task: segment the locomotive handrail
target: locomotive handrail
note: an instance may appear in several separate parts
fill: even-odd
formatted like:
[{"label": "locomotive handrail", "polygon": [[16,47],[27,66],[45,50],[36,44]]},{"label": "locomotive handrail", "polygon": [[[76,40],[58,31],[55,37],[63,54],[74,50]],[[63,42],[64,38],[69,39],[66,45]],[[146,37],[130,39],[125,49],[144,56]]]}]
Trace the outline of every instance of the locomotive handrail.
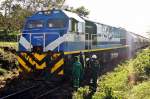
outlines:
[{"label": "locomotive handrail", "polygon": [[127,48],[130,46],[128,45],[124,45],[122,46],[115,47],[107,48],[100,48],[94,49],[84,50],[76,51],[64,52],[64,55],[75,54],[82,52],[86,52],[84,53],[89,52],[103,51],[116,49]]}]

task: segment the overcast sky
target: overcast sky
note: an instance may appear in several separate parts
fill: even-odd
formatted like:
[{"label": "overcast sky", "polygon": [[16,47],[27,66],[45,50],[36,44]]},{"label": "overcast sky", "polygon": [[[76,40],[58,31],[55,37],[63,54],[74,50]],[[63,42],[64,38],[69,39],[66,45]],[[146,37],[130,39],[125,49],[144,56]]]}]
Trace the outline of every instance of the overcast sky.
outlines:
[{"label": "overcast sky", "polygon": [[150,0],[66,0],[65,4],[75,7],[84,6],[88,9],[89,9],[90,13],[89,17],[93,19],[97,20],[102,23],[112,25],[112,26],[123,27],[130,31],[135,32],[139,34],[143,35],[147,34],[144,32],[150,31]]},{"label": "overcast sky", "polygon": [[[92,19],[96,20],[99,22],[110,25],[118,27],[122,27],[125,28],[130,31],[143,35],[145,35],[147,31],[150,31],[150,0],[66,0],[65,4],[70,6],[77,7],[83,6],[88,9],[89,9],[90,13],[89,17]],[[4,0],[0,0],[0,2],[2,1]]]}]

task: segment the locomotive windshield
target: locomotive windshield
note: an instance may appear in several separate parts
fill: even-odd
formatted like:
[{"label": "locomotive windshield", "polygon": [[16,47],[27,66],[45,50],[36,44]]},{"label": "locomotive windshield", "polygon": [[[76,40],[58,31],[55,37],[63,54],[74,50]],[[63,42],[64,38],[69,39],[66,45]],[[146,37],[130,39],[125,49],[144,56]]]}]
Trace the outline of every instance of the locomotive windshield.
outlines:
[{"label": "locomotive windshield", "polygon": [[42,28],[43,26],[43,21],[41,20],[31,20],[33,21],[29,21],[27,24],[27,28]]},{"label": "locomotive windshield", "polygon": [[54,20],[50,19],[49,21],[48,19],[48,27],[51,28],[64,28],[65,27],[65,23],[64,20],[60,19]]}]

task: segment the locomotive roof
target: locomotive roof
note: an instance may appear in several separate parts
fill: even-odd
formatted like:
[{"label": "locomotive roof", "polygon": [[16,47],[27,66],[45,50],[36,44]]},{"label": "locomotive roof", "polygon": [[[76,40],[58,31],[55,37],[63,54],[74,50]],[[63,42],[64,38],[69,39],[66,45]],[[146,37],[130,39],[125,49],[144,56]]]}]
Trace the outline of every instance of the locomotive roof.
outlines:
[{"label": "locomotive roof", "polygon": [[[79,15],[77,15],[76,13],[72,13],[73,12],[65,11],[65,10],[61,10],[61,9],[53,9],[51,11],[50,10],[45,10],[45,11],[39,11],[30,17],[28,17],[28,18],[34,17],[35,20],[35,17],[37,18],[39,18],[40,16],[43,17],[43,16],[48,16],[48,15],[51,15],[51,11],[53,12],[55,12],[55,11],[59,11],[65,14],[68,18],[73,18],[78,21],[83,23],[85,23],[84,19],[81,18]],[[34,16],[36,16],[34,17]]]}]

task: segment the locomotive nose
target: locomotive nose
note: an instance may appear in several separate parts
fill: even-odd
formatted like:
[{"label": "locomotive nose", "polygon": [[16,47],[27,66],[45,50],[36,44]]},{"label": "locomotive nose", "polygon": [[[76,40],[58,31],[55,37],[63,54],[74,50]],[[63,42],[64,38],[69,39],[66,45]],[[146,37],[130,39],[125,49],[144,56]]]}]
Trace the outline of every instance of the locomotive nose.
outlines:
[{"label": "locomotive nose", "polygon": [[43,44],[44,36],[42,35],[33,35],[32,37],[32,41],[34,42],[32,42],[34,46],[43,46]]},{"label": "locomotive nose", "polygon": [[31,38],[33,47],[32,51],[43,51],[44,45],[44,36],[40,34],[34,34],[34,36],[33,34]]},{"label": "locomotive nose", "polygon": [[[59,37],[59,33],[55,33],[57,32],[53,33],[44,33],[36,34],[32,34],[31,41],[32,39],[31,43],[32,41],[33,49],[36,50],[40,50],[45,51],[52,50],[53,47],[54,49],[53,50],[57,51],[58,50],[58,46],[54,46],[52,43],[56,41]],[[56,43],[55,45],[57,45]]]},{"label": "locomotive nose", "polygon": [[34,50],[39,49],[43,51],[43,52],[46,51],[50,51],[48,50],[53,51],[58,51],[59,49],[59,45],[62,40],[61,38],[60,40],[60,36],[58,32],[51,32],[47,33],[31,33],[33,34],[29,33],[26,33],[22,34],[22,35],[19,41],[19,50],[24,51],[33,51],[34,48]]}]

